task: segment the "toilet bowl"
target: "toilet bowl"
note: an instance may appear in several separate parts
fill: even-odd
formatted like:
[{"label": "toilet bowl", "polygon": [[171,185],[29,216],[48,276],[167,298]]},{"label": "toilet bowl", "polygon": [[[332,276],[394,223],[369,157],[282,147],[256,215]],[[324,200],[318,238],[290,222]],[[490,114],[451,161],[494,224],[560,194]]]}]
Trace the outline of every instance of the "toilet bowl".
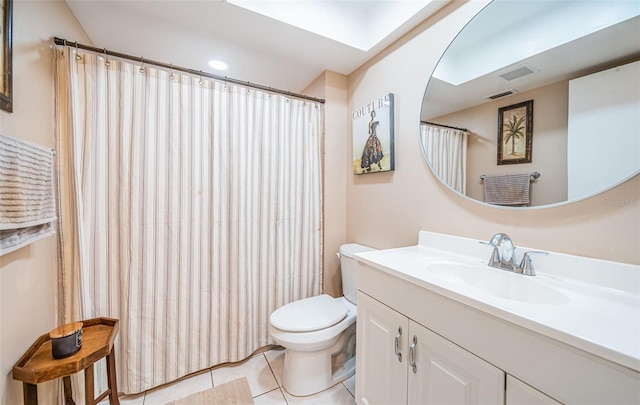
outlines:
[{"label": "toilet bowl", "polygon": [[352,254],[375,250],[359,244],[345,244],[340,249],[341,267],[344,296],[336,298],[324,294],[292,302],[279,308],[271,314],[269,328],[270,333],[275,342],[285,348],[282,384],[286,391],[295,396],[307,396],[324,390],[350,377],[355,371],[355,326],[357,310],[356,305],[356,279],[357,263]]}]

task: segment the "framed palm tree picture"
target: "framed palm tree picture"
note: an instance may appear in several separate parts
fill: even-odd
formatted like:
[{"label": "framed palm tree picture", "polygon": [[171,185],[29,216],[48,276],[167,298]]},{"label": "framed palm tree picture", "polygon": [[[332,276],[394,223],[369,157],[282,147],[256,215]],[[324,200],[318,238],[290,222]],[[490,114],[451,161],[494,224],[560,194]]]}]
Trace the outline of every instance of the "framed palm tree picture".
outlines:
[{"label": "framed palm tree picture", "polygon": [[498,113],[498,137],[497,144],[498,148],[497,159],[497,165],[531,163],[532,159],[533,108],[533,100],[527,101],[499,108]]}]

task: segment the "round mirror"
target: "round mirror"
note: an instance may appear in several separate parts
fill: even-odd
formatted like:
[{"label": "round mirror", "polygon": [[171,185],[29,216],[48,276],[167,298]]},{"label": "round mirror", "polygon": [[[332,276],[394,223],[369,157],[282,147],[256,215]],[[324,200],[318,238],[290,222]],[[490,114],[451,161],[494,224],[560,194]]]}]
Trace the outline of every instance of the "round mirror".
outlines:
[{"label": "round mirror", "polygon": [[428,165],[447,186],[474,200],[506,207],[539,207],[579,200],[606,190],[640,173],[640,1],[592,0],[494,0],[475,16],[454,39],[436,66],[425,93],[421,114],[420,139]]}]

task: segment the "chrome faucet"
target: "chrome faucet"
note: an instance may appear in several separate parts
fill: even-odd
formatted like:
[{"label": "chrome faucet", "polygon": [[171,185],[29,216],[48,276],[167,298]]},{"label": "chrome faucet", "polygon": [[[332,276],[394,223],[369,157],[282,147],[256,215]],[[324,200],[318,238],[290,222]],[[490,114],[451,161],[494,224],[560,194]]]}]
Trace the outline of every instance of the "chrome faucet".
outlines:
[{"label": "chrome faucet", "polygon": [[514,257],[515,255],[515,247],[512,241],[508,235],[504,233],[497,233],[490,239],[489,245],[494,247],[492,254],[489,261],[488,266],[511,271],[515,271]]},{"label": "chrome faucet", "polygon": [[537,251],[529,251],[524,253],[522,260],[519,266],[515,266],[515,247],[510,237],[504,233],[498,233],[493,236],[489,242],[482,242],[494,247],[489,261],[488,266],[531,276],[535,276],[535,270],[530,256],[533,254],[540,254],[547,255],[549,252]]}]

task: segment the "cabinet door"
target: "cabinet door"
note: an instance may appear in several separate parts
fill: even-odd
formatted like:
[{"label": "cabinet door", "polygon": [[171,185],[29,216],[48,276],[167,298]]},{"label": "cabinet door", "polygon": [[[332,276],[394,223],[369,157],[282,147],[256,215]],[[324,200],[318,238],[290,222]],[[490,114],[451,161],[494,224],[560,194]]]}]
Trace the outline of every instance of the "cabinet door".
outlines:
[{"label": "cabinet door", "polygon": [[562,405],[550,397],[510,375],[507,375],[507,379],[506,404],[509,405]]},{"label": "cabinet door", "polygon": [[409,323],[409,349],[408,404],[460,405],[475,404],[504,404],[505,376],[503,371],[413,321]]},{"label": "cabinet door", "polygon": [[365,294],[358,292],[357,305],[356,384],[356,403],[363,405],[372,405],[407,404],[407,351],[408,319],[402,315]]}]

